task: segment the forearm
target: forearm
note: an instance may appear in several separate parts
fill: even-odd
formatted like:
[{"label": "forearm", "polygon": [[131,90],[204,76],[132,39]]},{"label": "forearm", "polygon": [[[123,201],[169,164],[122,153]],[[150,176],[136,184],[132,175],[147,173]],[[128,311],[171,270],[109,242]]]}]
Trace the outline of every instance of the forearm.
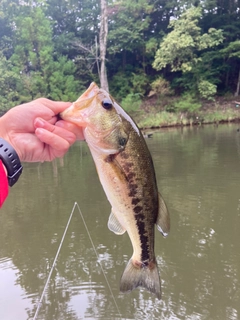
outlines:
[{"label": "forearm", "polygon": [[4,139],[5,140],[9,143],[10,143],[8,135],[7,136],[7,131],[5,127],[6,121],[8,121],[7,117],[8,118],[7,114],[6,113],[5,115],[1,116],[0,119],[0,138]]},{"label": "forearm", "polygon": [[4,202],[8,195],[8,186],[7,171],[4,165],[3,166],[1,159],[0,161],[0,208],[1,208]]},{"label": "forearm", "polygon": [[[0,161],[0,209],[8,195],[8,186],[7,171],[6,167],[3,164],[1,160]],[[0,117],[0,138],[6,139],[6,135],[5,133],[4,126],[3,117]]]},{"label": "forearm", "polygon": [[1,208],[8,195],[9,190],[9,186],[12,186],[18,179],[22,171],[22,167],[18,156],[16,152],[11,145],[7,135],[5,134],[4,129],[4,124],[0,118],[0,208]]}]

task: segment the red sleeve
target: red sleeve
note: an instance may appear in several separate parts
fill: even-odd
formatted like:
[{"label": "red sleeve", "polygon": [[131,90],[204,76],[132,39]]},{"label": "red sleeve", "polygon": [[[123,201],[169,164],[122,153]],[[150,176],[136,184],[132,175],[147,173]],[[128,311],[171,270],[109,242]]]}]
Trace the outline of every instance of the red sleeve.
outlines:
[{"label": "red sleeve", "polygon": [[8,195],[8,182],[7,178],[6,173],[3,166],[1,159],[0,162],[0,207],[1,207]]}]

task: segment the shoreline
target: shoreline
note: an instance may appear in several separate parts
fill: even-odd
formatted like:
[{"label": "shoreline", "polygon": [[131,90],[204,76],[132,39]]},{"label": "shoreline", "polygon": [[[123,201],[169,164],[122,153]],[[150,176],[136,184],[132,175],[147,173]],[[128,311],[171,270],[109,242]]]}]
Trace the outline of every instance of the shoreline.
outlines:
[{"label": "shoreline", "polygon": [[189,127],[198,126],[209,125],[213,125],[218,126],[219,124],[234,123],[240,123],[240,118],[235,118],[237,119],[227,120],[223,120],[211,122],[197,122],[189,123],[191,122],[184,124],[180,123],[176,124],[166,124],[157,126],[143,127],[139,125],[138,125],[139,127],[142,131],[151,129],[152,130],[162,129],[167,128],[174,128]]},{"label": "shoreline", "polygon": [[231,100],[231,101],[222,100],[222,101],[206,103],[198,110],[194,112],[180,111],[170,112],[165,110],[161,106],[153,105],[147,110],[143,107],[138,111],[131,114],[141,129],[156,129],[168,127],[200,126],[207,124],[213,124],[217,125],[223,123],[240,122],[240,102],[239,104],[235,101]]}]

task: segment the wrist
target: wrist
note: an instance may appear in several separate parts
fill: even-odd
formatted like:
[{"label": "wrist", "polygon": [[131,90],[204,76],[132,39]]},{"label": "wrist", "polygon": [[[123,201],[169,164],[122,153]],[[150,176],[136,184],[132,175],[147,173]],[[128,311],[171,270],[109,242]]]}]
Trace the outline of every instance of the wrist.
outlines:
[{"label": "wrist", "polygon": [[5,140],[1,138],[0,139],[0,159],[2,162],[6,172],[9,186],[13,186],[17,181],[22,172],[22,166],[19,158],[17,153],[11,145]]},{"label": "wrist", "polygon": [[13,129],[12,129],[7,126],[6,127],[6,123],[11,123],[11,116],[9,119],[8,114],[9,114],[11,110],[10,110],[1,117],[0,118],[0,140],[1,138],[4,140],[9,144],[15,151],[20,160],[22,160],[21,155],[19,151],[18,144],[14,143],[14,138],[16,135]]}]

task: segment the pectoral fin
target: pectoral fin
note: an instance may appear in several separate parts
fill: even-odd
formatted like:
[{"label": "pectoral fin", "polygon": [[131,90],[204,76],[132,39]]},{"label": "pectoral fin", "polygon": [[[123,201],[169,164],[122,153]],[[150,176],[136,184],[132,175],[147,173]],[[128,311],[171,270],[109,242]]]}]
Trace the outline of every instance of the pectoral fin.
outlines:
[{"label": "pectoral fin", "polygon": [[159,204],[159,208],[158,217],[156,222],[157,228],[162,234],[163,236],[167,236],[170,230],[170,218],[168,210],[166,205],[160,193],[158,193]]},{"label": "pectoral fin", "polygon": [[118,235],[121,235],[125,233],[126,229],[122,226],[117,218],[113,212],[112,211],[109,217],[108,224],[108,228],[113,232]]}]

